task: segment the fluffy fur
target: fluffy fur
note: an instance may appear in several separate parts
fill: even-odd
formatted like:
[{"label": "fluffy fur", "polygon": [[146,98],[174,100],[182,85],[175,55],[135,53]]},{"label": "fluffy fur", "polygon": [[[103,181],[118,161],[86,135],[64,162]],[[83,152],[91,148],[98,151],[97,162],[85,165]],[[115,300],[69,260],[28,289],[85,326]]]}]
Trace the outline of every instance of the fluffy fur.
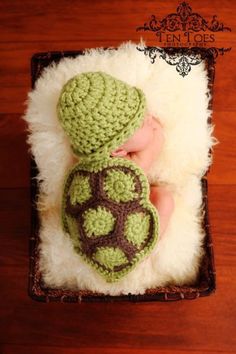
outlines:
[{"label": "fluffy fur", "polygon": [[[40,233],[40,266],[45,283],[51,287],[61,287],[73,289],[87,289],[113,295],[130,293],[141,294],[148,288],[173,284],[191,284],[196,278],[203,251],[202,244],[205,232],[201,229],[202,211],[201,178],[209,167],[211,160],[208,151],[216,143],[212,135],[213,127],[206,123],[212,112],[207,109],[210,98],[207,86],[208,82],[207,74],[203,63],[193,67],[189,75],[184,78],[177,73],[174,67],[167,64],[163,59],[157,58],[155,63],[151,64],[150,59],[135,48],[146,44],[142,41],[137,44],[130,41],[121,44],[117,50],[111,48],[105,51],[101,48],[87,49],[84,56],[73,58],[65,58],[45,69],[42,75],[37,81],[35,89],[28,94],[27,107],[24,118],[28,123],[28,143],[39,169],[38,181],[40,188],[38,203],[41,224]],[[74,251],[69,236],[62,231],[60,219],[60,210],[63,182],[66,172],[77,162],[71,151],[68,140],[58,121],[56,113],[56,106],[62,87],[68,79],[81,72],[101,70],[142,89],[146,95],[149,111],[159,119],[164,128],[165,142],[162,152],[157,158],[148,176],[149,181],[156,184],[161,183],[167,184],[175,198],[175,209],[167,230],[162,240],[158,242],[151,254],[139,263],[137,267],[118,283],[109,284],[88,265]]]}]

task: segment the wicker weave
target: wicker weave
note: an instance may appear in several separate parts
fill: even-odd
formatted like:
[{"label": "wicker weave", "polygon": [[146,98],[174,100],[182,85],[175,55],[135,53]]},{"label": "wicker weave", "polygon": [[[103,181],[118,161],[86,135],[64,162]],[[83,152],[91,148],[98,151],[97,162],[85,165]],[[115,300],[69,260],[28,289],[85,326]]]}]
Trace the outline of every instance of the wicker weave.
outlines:
[{"label": "wicker weave", "polygon": [[[204,247],[206,251],[200,267],[199,276],[195,285],[189,286],[178,286],[158,287],[154,289],[149,289],[142,295],[132,295],[132,294],[117,296],[112,296],[85,290],[73,291],[69,290],[48,288],[43,284],[41,274],[39,270],[39,255],[38,251],[39,235],[39,219],[36,204],[36,196],[38,192],[38,187],[35,177],[38,173],[37,167],[33,159],[31,161],[31,203],[32,207],[31,220],[30,253],[29,290],[29,295],[35,300],[46,302],[54,301],[67,302],[78,302],[85,301],[89,302],[98,301],[130,301],[134,302],[143,301],[169,301],[187,299],[195,299],[199,297],[206,296],[215,291],[215,272],[213,246],[211,236],[208,209],[208,200],[207,173],[202,179],[202,186],[203,204],[205,213],[202,226],[206,232]],[[37,79],[40,75],[43,69],[53,62],[59,62],[62,57],[75,57],[79,55],[83,55],[83,51],[78,51],[55,52],[37,53],[31,58],[31,67],[32,87],[33,89]],[[206,49],[202,48],[206,57],[204,61],[209,77],[208,85],[210,92],[213,98],[213,87],[215,70],[213,54]],[[209,102],[208,109],[212,109],[212,98]],[[177,51],[182,48],[170,49]]]}]

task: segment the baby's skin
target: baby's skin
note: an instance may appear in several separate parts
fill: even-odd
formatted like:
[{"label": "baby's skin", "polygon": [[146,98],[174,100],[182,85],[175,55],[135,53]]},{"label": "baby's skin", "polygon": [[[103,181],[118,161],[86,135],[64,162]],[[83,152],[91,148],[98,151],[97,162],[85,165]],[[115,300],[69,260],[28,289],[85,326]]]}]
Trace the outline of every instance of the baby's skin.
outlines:
[{"label": "baby's skin", "polygon": [[[112,156],[122,157],[133,161],[140,167],[141,167],[146,175],[160,151],[164,142],[164,138],[163,129],[159,122],[151,114],[147,114],[141,127],[122,145],[111,153]],[[150,200],[157,210],[160,218],[160,238],[163,235],[167,227],[174,208],[174,200],[172,194],[164,187],[150,185]]]}]

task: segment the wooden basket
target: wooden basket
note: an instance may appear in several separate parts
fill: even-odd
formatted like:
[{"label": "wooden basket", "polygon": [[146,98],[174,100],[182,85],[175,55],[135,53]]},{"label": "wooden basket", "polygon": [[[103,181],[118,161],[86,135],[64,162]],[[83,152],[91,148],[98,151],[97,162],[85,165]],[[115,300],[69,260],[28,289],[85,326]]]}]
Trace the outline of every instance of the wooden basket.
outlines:
[{"label": "wooden basket", "polygon": [[[159,287],[146,290],[145,294],[139,295],[127,294],[129,295],[112,296],[85,290],[80,290],[74,291],[63,289],[55,289],[44,286],[39,268],[39,254],[38,250],[39,238],[39,219],[36,204],[36,196],[38,192],[38,186],[35,178],[38,173],[37,167],[33,159],[31,159],[31,202],[32,206],[31,213],[30,257],[29,288],[29,295],[35,300],[46,302],[54,301],[67,302],[79,302],[84,301],[88,302],[101,301],[130,301],[134,302],[141,301],[169,301],[187,299],[195,299],[199,297],[206,296],[215,291],[215,273],[213,247],[210,230],[207,194],[208,196],[207,177],[207,173],[202,179],[202,185],[203,205],[205,213],[202,226],[205,230],[204,247],[206,252],[201,264],[197,281],[194,286],[177,286]],[[32,89],[37,79],[40,75],[43,69],[53,62],[59,62],[62,57],[75,57],[84,53],[81,49],[77,51],[53,52],[37,53],[32,56],[31,63],[31,67]],[[214,58],[212,53],[201,47],[202,52],[205,50],[204,60],[209,78],[208,85],[210,92],[213,98],[213,86],[215,73]],[[208,108],[212,110],[212,99],[210,99]],[[181,48],[171,48],[171,52],[181,50]]]}]

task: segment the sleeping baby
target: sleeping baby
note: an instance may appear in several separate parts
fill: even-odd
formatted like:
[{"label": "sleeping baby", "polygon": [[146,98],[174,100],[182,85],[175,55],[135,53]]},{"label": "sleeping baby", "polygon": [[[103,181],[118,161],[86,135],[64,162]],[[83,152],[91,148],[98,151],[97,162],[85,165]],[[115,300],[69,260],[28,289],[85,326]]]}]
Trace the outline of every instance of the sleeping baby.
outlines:
[{"label": "sleeping baby", "polygon": [[68,81],[62,89],[57,106],[58,119],[68,137],[73,152],[79,160],[66,175],[62,193],[62,227],[70,238],[75,251],[90,267],[91,271],[97,272],[107,282],[119,281],[147,257],[165,231],[174,208],[173,196],[164,187],[150,186],[147,177],[147,173],[161,150],[164,141],[164,137],[161,125],[153,116],[148,113],[145,95],[141,89],[129,85],[102,71],[80,73]]}]

